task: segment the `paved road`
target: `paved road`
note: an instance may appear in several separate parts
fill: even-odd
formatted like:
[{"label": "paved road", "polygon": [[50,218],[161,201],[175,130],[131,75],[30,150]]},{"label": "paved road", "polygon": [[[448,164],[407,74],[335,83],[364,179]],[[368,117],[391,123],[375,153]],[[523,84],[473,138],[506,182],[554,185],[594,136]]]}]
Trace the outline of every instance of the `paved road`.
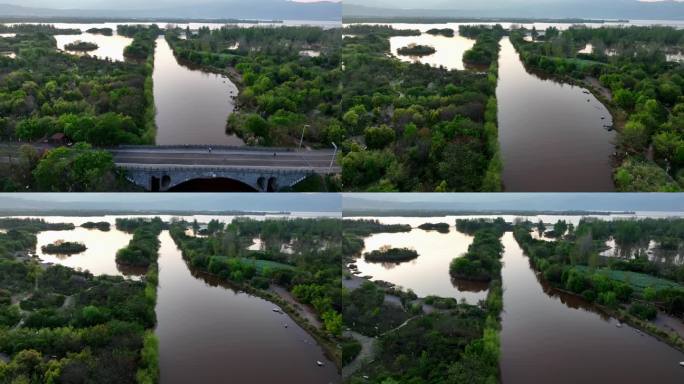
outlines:
[{"label": "paved road", "polygon": [[[225,148],[212,148],[211,152],[206,148],[191,147],[187,148],[177,147],[142,147],[138,148],[119,148],[110,150],[114,156],[115,163],[120,167],[129,168],[157,167],[206,168],[257,168],[305,170],[313,170],[318,173],[328,173],[334,152],[330,150],[310,150],[296,151],[276,150],[276,152],[259,149]],[[333,163],[332,172],[337,174],[341,171],[338,165]]]}]

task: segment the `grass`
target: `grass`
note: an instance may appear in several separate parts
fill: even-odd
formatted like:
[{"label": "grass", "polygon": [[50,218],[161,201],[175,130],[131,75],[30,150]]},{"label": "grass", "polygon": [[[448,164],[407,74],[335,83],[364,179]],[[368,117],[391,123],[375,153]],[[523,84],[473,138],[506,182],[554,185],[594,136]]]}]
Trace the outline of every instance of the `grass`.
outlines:
[{"label": "grass", "polygon": [[[655,289],[674,288],[684,289],[684,286],[674,282],[642,273],[607,269],[599,269],[595,272],[608,277],[613,280],[624,282],[630,284],[635,290],[640,291],[648,287],[654,287]],[[575,266],[579,270],[587,270],[589,267],[581,266]]]},{"label": "grass", "polygon": [[606,65],[606,63],[601,62],[597,61],[589,60],[574,58],[565,58],[566,62],[573,63],[581,67],[583,67],[593,65]]},{"label": "grass", "polygon": [[277,269],[294,269],[295,267],[287,264],[271,261],[265,260],[261,260],[246,258],[240,258],[241,261],[246,264],[250,264],[255,266],[257,270],[257,273],[261,274],[267,268],[272,270]]}]

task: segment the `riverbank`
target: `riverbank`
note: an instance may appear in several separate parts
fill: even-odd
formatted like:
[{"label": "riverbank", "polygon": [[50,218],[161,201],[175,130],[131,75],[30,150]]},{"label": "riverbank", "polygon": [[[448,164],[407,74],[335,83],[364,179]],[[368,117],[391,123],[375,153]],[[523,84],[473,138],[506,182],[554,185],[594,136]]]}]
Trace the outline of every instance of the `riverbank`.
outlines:
[{"label": "riverbank", "polygon": [[[523,255],[528,258],[530,266],[533,270],[539,280],[543,281],[547,284],[555,291],[575,298],[583,302],[595,309],[599,313],[608,317],[612,317],[620,322],[631,326],[684,353],[684,339],[681,335],[674,331],[668,331],[664,325],[660,326],[650,321],[645,321],[632,315],[624,307],[613,308],[594,302],[590,303],[585,300],[582,295],[565,289],[544,278],[543,274],[523,250]],[[523,246],[518,243],[521,248]]]}]

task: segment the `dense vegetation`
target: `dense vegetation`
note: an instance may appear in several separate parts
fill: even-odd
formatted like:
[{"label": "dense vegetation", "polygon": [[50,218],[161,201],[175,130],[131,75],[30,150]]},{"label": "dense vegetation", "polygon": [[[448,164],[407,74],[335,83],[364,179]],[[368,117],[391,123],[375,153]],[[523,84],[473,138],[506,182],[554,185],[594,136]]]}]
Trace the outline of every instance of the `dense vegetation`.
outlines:
[{"label": "dense vegetation", "polygon": [[133,237],[127,247],[120,249],[116,255],[116,262],[123,265],[139,267],[148,267],[156,261],[160,244],[158,237],[165,225],[158,217],[151,220],[135,219],[127,219],[117,218],[116,225],[118,230],[129,232],[133,231]]},{"label": "dense vegetation", "polygon": [[51,254],[57,254],[68,255],[80,253],[84,252],[87,248],[83,243],[73,242],[57,242],[45,245],[40,248],[44,253]]},{"label": "dense vegetation", "polygon": [[406,248],[384,248],[379,250],[375,250],[364,254],[365,260],[371,262],[385,262],[398,263],[412,260],[418,257],[419,255],[415,250]]},{"label": "dense vegetation", "polygon": [[[237,219],[227,226],[220,225],[209,237],[193,237],[186,234],[189,223],[174,223],[170,229],[171,236],[182,251],[184,259],[194,269],[215,275],[227,282],[272,301],[279,305],[320,342],[338,363],[342,358],[336,345],[342,330],[340,287],[341,266],[340,259],[340,221],[335,219],[301,219],[260,221],[249,219]],[[282,287],[292,295],[298,302],[311,308],[319,318],[320,325],[312,324],[276,290],[268,289],[273,286]],[[255,237],[259,237],[264,244],[263,250],[251,251],[247,249]],[[283,252],[283,245],[288,245],[291,252]]]},{"label": "dense vegetation", "polygon": [[[180,30],[168,33],[167,39],[179,59],[228,76],[241,89],[237,100],[238,111],[229,117],[227,131],[238,135],[251,145],[282,146],[297,146],[304,130],[304,141],[311,145],[329,147],[331,142],[336,141],[340,125],[336,118],[339,113],[340,65],[340,30],[306,26],[270,28],[261,27],[243,28],[227,26],[211,32],[208,28],[201,28],[197,34],[186,31],[187,40],[179,39]],[[317,52],[313,56],[308,52]]]},{"label": "dense vegetation", "polygon": [[85,31],[88,33],[95,34],[99,34],[107,36],[112,36],[113,34],[113,30],[110,28],[91,28]]},{"label": "dense vegetation", "polygon": [[432,28],[425,32],[428,34],[435,35],[439,35],[447,37],[454,37],[455,33],[454,29],[449,28],[445,28],[441,29],[437,28]]},{"label": "dense vegetation", "polygon": [[425,56],[434,54],[436,51],[434,47],[423,45],[419,45],[413,44],[408,46],[399,48],[397,50],[398,55],[410,56]]},{"label": "dense vegetation", "polygon": [[644,254],[628,258],[599,257],[599,252],[603,250],[605,241],[610,235],[620,244],[636,244],[643,239],[668,238],[676,233],[682,234],[682,220],[649,219],[645,220],[617,220],[613,221],[583,220],[576,229],[572,228],[556,242],[536,240],[530,235],[530,225],[520,224],[515,227],[514,236],[530,259],[532,265],[554,286],[581,296],[587,301],[599,304],[619,317],[651,332],[680,347],[684,346],[680,337],[673,336],[650,324],[639,321],[652,319],[657,308],[679,317],[684,313],[684,266],[652,261]]},{"label": "dense vegetation", "polygon": [[451,230],[449,224],[445,223],[425,223],[417,227],[426,231],[437,231],[441,233],[447,233]]},{"label": "dense vegetation", "polygon": [[87,222],[82,224],[81,227],[88,229],[97,229],[101,231],[109,231],[111,227],[110,223],[108,222],[102,221],[100,222]]},{"label": "dense vegetation", "polygon": [[492,27],[484,25],[463,25],[459,26],[459,35],[477,40],[472,49],[466,52],[463,57],[463,62],[469,65],[488,67],[497,61],[499,49],[499,41],[505,32],[500,24]]},{"label": "dense vegetation", "polygon": [[[17,59],[0,57],[0,136],[1,140],[32,142],[49,139],[53,134],[61,133],[69,142],[86,143],[96,146],[151,143],[154,139],[154,107],[152,96],[150,59],[153,53],[149,51],[148,63],[116,62],[86,56],[80,57],[60,52],[52,35],[63,32],[44,26],[26,26],[12,27],[20,32],[14,37],[0,39],[0,50],[15,52]],[[106,153],[91,150],[86,144],[79,144],[73,148],[55,148],[44,154],[29,146],[13,149],[15,161],[2,166],[3,190],[85,191],[120,190],[124,181],[117,179],[113,171],[113,163]],[[149,44],[149,36],[156,30],[150,26],[150,33],[141,32],[135,36],[134,45],[141,40]],[[62,169],[59,164],[68,165]]]},{"label": "dense vegetation", "polygon": [[[497,383],[499,379],[499,315],[502,308],[502,295],[500,275],[495,275],[492,279],[487,300],[475,305],[460,303],[455,299],[432,296],[420,299],[410,291],[404,292],[384,282],[363,281],[357,288],[343,289],[343,318],[345,326],[350,329],[346,346],[345,362],[354,364],[354,370],[344,378],[346,383],[473,383]],[[368,235],[370,229],[382,230],[370,221],[345,221],[344,238],[355,244],[353,239]],[[355,357],[363,348],[358,334],[372,338],[371,355],[366,361],[355,362]],[[491,221],[478,234],[492,233],[501,234]],[[486,241],[480,239],[478,249],[484,249]],[[345,263],[356,254],[345,254]],[[432,310],[426,312],[424,305],[432,306]],[[357,222],[362,229],[353,231]],[[398,298],[400,303],[395,303],[390,297]],[[495,238],[494,242],[501,248],[501,243]],[[353,279],[348,274],[345,279]]]},{"label": "dense vegetation", "polygon": [[465,280],[484,281],[490,281],[499,277],[501,273],[501,263],[500,259],[503,252],[503,247],[500,241],[503,231],[499,231],[493,226],[489,228],[480,230],[476,233],[473,241],[465,254],[455,258],[451,262],[449,271],[452,277]]},{"label": "dense vegetation", "polygon": [[[527,31],[513,31],[511,40],[518,50],[524,63],[529,67],[571,82],[579,82],[590,89],[611,109],[618,132],[616,167],[614,178],[617,188],[622,191],[675,191],[684,188],[684,98],[684,63],[667,62],[666,53],[680,49],[684,43],[684,31],[669,27],[653,26],[654,27],[604,28],[574,27],[562,32],[552,28],[547,30],[542,41],[528,42],[523,38]],[[588,43],[594,47],[592,53],[578,53]],[[591,84],[599,86],[609,91],[610,97],[602,96],[603,92]]]},{"label": "dense vegetation", "polygon": [[45,231],[55,231],[72,230],[76,227],[71,223],[53,223],[47,222],[43,219],[31,218],[0,218],[0,228],[8,230],[19,230],[34,233]]},{"label": "dense vegetation", "polygon": [[[153,335],[150,330],[155,327],[156,271],[150,271],[144,282],[125,280],[121,277],[97,276],[60,266],[41,267],[32,259],[16,258],[11,254],[0,250],[0,352],[10,357],[10,362],[0,361],[0,382],[7,383],[147,383],[157,383],[156,350],[149,347]],[[13,248],[13,243],[7,234],[0,237],[0,249]],[[32,237],[35,245],[35,235],[22,229],[15,229],[9,232],[21,233],[26,237]],[[33,227],[36,223],[28,219],[25,228]],[[16,298],[19,304],[13,305],[10,298]],[[27,246],[22,251],[27,253],[32,246]]]},{"label": "dense vegetation", "polygon": [[80,51],[84,52],[97,50],[99,47],[97,44],[89,42],[80,41],[76,41],[72,43],[70,43],[65,45],[64,49],[70,51]]},{"label": "dense vegetation", "polygon": [[343,43],[343,93],[341,105],[341,121],[336,142],[343,142],[342,178],[345,190],[392,191],[477,191],[501,189],[496,120],[496,108],[495,92],[497,71],[494,67],[486,74],[435,68],[424,64],[403,62],[390,55],[389,37],[399,35],[415,35],[417,31],[400,31],[387,26],[353,25],[345,28]]}]

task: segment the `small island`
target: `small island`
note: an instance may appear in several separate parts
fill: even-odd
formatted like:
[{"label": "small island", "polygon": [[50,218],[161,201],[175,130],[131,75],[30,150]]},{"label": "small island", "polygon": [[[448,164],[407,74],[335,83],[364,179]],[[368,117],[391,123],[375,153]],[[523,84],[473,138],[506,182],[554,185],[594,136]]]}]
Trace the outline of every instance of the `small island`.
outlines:
[{"label": "small island", "polygon": [[69,44],[65,44],[65,50],[72,51],[86,52],[91,51],[97,50],[99,47],[97,44],[89,42],[77,41],[74,42]]},{"label": "small island", "polygon": [[411,45],[404,47],[398,49],[397,51],[399,55],[406,56],[427,56],[436,53],[436,51],[434,47],[423,45],[411,44]]},{"label": "small island", "polygon": [[445,223],[426,223],[421,225],[417,228],[427,231],[437,231],[441,233],[448,233],[449,231],[449,224]]},{"label": "small island", "polygon": [[369,262],[391,262],[398,263],[412,260],[418,257],[419,255],[415,250],[406,248],[392,248],[386,247],[381,249],[366,253],[364,255],[365,260]]},{"label": "small island", "polygon": [[95,229],[106,232],[110,230],[111,226],[112,225],[108,222],[87,222],[81,225],[82,228],[91,229]]},{"label": "small island", "polygon": [[436,28],[434,28],[427,31],[425,32],[428,34],[437,36],[439,35],[447,37],[453,37],[455,36],[455,32],[453,29],[447,28],[440,29]]},{"label": "small island", "polygon": [[113,34],[113,29],[111,28],[91,28],[86,31],[88,33],[95,34],[99,34],[107,36],[112,36]]},{"label": "small island", "polygon": [[68,255],[77,254],[85,251],[87,248],[84,244],[75,242],[57,241],[57,242],[50,244],[42,246],[41,249],[44,253],[49,254],[55,254]]}]

